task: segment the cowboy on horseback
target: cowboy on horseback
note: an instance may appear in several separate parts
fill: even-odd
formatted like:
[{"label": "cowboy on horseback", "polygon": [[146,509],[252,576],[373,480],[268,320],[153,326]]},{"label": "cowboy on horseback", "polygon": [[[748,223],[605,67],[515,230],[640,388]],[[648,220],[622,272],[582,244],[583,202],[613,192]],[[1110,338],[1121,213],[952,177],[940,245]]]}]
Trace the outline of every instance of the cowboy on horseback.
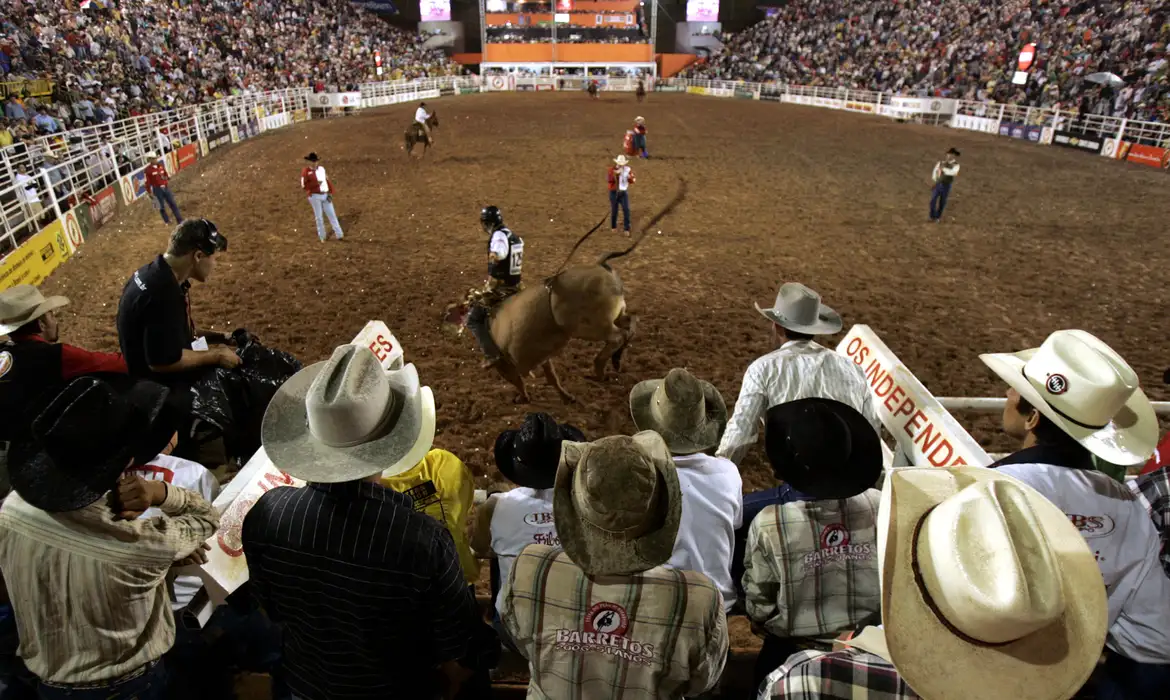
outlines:
[{"label": "cowboy on horseback", "polygon": [[470,307],[465,324],[472,332],[485,356],[484,369],[495,365],[501,360],[501,351],[492,338],[490,330],[490,316],[493,309],[522,288],[521,277],[524,246],[523,240],[505,226],[501,212],[496,206],[488,206],[482,210],[480,220],[485,232],[489,234],[489,277],[483,289],[473,291],[468,300]]},{"label": "cowboy on horseback", "polygon": [[415,118],[416,128],[420,128],[426,139],[428,146],[433,144],[430,128],[428,121],[431,116],[427,111],[425,102],[420,102],[415,114]]}]

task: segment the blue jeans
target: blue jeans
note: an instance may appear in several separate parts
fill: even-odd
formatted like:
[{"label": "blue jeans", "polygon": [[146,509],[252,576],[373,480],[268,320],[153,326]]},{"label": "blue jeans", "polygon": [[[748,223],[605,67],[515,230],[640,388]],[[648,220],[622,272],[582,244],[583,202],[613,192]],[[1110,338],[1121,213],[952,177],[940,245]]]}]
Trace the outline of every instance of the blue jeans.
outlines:
[{"label": "blue jeans", "polygon": [[38,697],[43,700],[163,700],[167,698],[167,677],[164,663],[160,661],[155,663],[139,676],[119,683],[103,684],[99,683],[89,684],[83,687],[60,687],[48,685],[42,682],[38,688]]},{"label": "blue jeans", "polygon": [[182,223],[183,220],[172,193],[168,187],[154,187],[153,194],[159,205],[159,210],[164,223],[170,224],[167,214],[166,208],[168,205],[173,213],[177,223]]},{"label": "blue jeans", "polygon": [[323,213],[328,216],[329,221],[333,231],[337,239],[341,240],[344,236],[341,226],[337,218],[330,196],[323,194],[313,194],[308,197],[314,213],[318,237],[322,241],[326,240],[326,233],[323,218]]},{"label": "blue jeans", "polygon": [[0,605],[0,700],[31,700],[36,697],[36,678],[27,669],[17,653],[19,641],[15,618],[10,605]]},{"label": "blue jeans", "polygon": [[628,191],[611,190],[609,193],[611,205],[611,228],[616,230],[617,224],[617,217],[619,205],[621,206],[624,219],[624,231],[630,232],[630,209],[629,204]]},{"label": "blue jeans", "polygon": [[933,220],[938,220],[942,218],[951,187],[952,183],[939,182],[934,186],[930,203],[930,218]]},{"label": "blue jeans", "polygon": [[646,142],[646,135],[635,134],[633,138],[633,144],[635,149],[643,156],[648,156]]},{"label": "blue jeans", "polygon": [[1104,666],[1097,674],[1096,700],[1144,700],[1170,697],[1170,665],[1141,663],[1126,658],[1106,648]]}]

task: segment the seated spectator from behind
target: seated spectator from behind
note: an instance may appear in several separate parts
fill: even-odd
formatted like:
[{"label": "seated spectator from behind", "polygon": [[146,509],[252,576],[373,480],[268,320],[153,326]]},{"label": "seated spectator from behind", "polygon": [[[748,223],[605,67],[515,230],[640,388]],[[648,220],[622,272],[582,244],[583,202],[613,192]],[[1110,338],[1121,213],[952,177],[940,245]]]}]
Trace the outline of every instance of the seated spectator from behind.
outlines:
[{"label": "seated spectator from behind", "polygon": [[673,552],[682,514],[682,497],[675,467],[664,440],[647,430],[632,437],[609,437],[590,443],[564,442],[554,488],[554,519],[562,548],[533,544],[521,551],[501,594],[500,615],[511,638],[530,664],[529,697],[540,698],[619,696],[630,699],[680,698],[702,694],[717,684],[726,661],[728,637],[722,599],[716,586],[702,573],[665,568]]},{"label": "seated spectator from behind", "polygon": [[501,585],[508,579],[517,556],[529,544],[559,545],[552,513],[553,487],[564,441],[585,442],[584,433],[570,425],[558,425],[548,413],[528,413],[519,429],[502,431],[495,441],[494,458],[499,472],[518,487],[509,491],[493,494],[477,510],[472,546],[478,556],[493,559],[491,587],[494,604],[493,621],[499,630],[503,630],[499,615]]},{"label": "seated spectator from behind", "polygon": [[28,119],[28,115],[22,103],[16,94],[14,93],[9,95],[5,103],[4,113],[6,117],[15,121],[24,121]]},{"label": "seated spectator from behind", "polygon": [[747,611],[755,629],[764,633],[764,643],[756,663],[755,688],[791,655],[807,648],[830,648],[825,641],[877,617],[880,607],[877,553],[877,519],[880,491],[874,488],[882,472],[881,440],[860,412],[838,401],[812,398],[781,404],[768,410],[765,428],[767,455],[777,478],[799,490],[801,498],[779,505],[768,506],[750,523],[743,575]]},{"label": "seated spectator from behind", "polygon": [[[58,311],[70,303],[63,295],[46,298],[32,285],[18,285],[0,292],[0,336],[9,336],[9,341],[0,344],[0,416],[0,442],[9,442],[26,435],[32,420],[71,380],[84,375],[105,373],[126,374],[127,368],[120,354],[93,352],[59,342]],[[7,475],[0,464],[0,497],[8,492]]]},{"label": "seated spectator from behind", "polygon": [[1158,440],[1158,421],[1150,403],[1140,388],[1137,375],[1117,352],[1086,331],[1062,330],[1051,334],[1040,347],[1016,353],[985,354],[980,357],[1009,387],[1003,417],[1004,432],[1021,441],[1022,449],[991,466],[1032,486],[1068,515],[1095,552],[1109,595],[1109,633],[1097,691],[1104,697],[1127,699],[1170,697],[1170,584],[1160,560],[1161,539],[1146,509],[1126,486],[1093,469],[1092,456],[1116,464],[1137,464],[1150,457]]},{"label": "seated spectator from behind", "polygon": [[11,146],[14,142],[15,138],[14,134],[7,119],[0,119],[0,148]]},{"label": "seated spectator from behind", "polygon": [[498,659],[499,643],[467,586],[452,537],[441,522],[414,510],[409,497],[381,485],[385,475],[404,472],[418,463],[430,448],[432,436],[424,427],[434,424],[434,399],[422,390],[414,364],[387,373],[369,348],[347,345],[337,348],[329,360],[306,367],[284,383],[270,403],[263,422],[262,443],[274,466],[309,483],[302,488],[282,487],[267,491],[248,512],[241,530],[254,596],[273,622],[283,626],[283,672],[293,695],[306,700],[330,700],[334,698],[433,698],[445,687],[458,691],[468,681],[490,684],[487,673]]},{"label": "seated spectator from behind", "polygon": [[680,485],[685,516],[680,526],[673,553],[667,565],[672,568],[703,573],[718,587],[722,596],[725,610],[730,611],[736,601],[736,592],[730,573],[735,541],[735,532],[742,524],[742,480],[736,464],[711,454],[717,446],[727,420],[727,409],[721,395],[711,383],[699,380],[686,369],[671,369],[664,379],[643,381],[634,387],[630,395],[631,416],[638,430],[652,430],[662,437],[671,453]]},{"label": "seated spectator from behind", "polygon": [[[404,494],[411,499],[414,510],[428,515],[444,526],[452,536],[467,585],[473,586],[479,580],[479,564],[472,552],[467,533],[468,518],[474,502],[474,478],[467,466],[455,455],[445,450],[435,448],[430,450],[419,463],[407,471],[383,477],[381,481],[382,485]],[[432,422],[429,429],[429,439],[433,439],[434,427]]]},{"label": "seated spectator from behind", "polygon": [[[140,381],[122,393],[94,377],[74,379],[32,422],[31,438],[14,442],[7,458],[13,490],[0,508],[0,563],[19,628],[21,658],[40,681],[39,698],[92,697],[147,700],[165,698],[162,656],[174,643],[175,625],[165,580],[171,567],[201,554],[204,543],[218,528],[218,513],[199,494],[125,473],[126,468],[156,456],[175,432],[179,418],[164,386]],[[164,517],[138,519],[150,507],[160,507]]]},{"label": "seated spectator from behind", "polygon": [[760,690],[759,699],[854,700],[865,698],[888,700],[987,700],[991,699],[1064,700],[1076,696],[1097,665],[1105,638],[1107,609],[1103,583],[1092,553],[1064,514],[1035,490],[1014,479],[982,467],[932,468],[895,469],[883,490],[881,526],[886,549],[882,562],[883,626],[866,628],[838,652],[806,651],[794,655],[768,677]]},{"label": "seated spectator from behind", "polygon": [[1170,577],[1170,467],[1161,467],[1156,470],[1141,475],[1128,483],[1140,503],[1145,507],[1161,537],[1160,558],[1163,568]]}]

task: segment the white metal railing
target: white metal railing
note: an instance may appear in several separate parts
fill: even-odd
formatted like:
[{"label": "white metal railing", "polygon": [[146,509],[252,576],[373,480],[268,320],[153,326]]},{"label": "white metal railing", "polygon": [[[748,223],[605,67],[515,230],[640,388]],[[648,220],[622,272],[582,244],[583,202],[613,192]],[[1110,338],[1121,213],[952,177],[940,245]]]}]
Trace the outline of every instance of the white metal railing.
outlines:
[{"label": "white metal railing", "polygon": [[[234,128],[246,133],[263,116],[293,113],[296,109],[308,112],[310,91],[307,87],[240,95],[172,111],[153,113],[41,137],[33,141],[0,149],[0,255],[10,252],[43,224],[125,175],[132,175],[146,165],[150,151],[161,155],[209,137],[227,133]],[[33,179],[18,187],[17,179]]]}]

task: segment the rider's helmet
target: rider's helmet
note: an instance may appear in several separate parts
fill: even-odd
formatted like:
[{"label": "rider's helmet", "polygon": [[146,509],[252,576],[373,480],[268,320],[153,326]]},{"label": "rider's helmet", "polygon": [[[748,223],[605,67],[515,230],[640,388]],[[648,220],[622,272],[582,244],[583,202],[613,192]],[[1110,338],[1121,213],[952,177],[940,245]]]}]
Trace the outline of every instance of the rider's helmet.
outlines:
[{"label": "rider's helmet", "polygon": [[492,204],[482,209],[480,217],[481,223],[488,231],[495,231],[504,226],[504,221],[500,209]]}]

